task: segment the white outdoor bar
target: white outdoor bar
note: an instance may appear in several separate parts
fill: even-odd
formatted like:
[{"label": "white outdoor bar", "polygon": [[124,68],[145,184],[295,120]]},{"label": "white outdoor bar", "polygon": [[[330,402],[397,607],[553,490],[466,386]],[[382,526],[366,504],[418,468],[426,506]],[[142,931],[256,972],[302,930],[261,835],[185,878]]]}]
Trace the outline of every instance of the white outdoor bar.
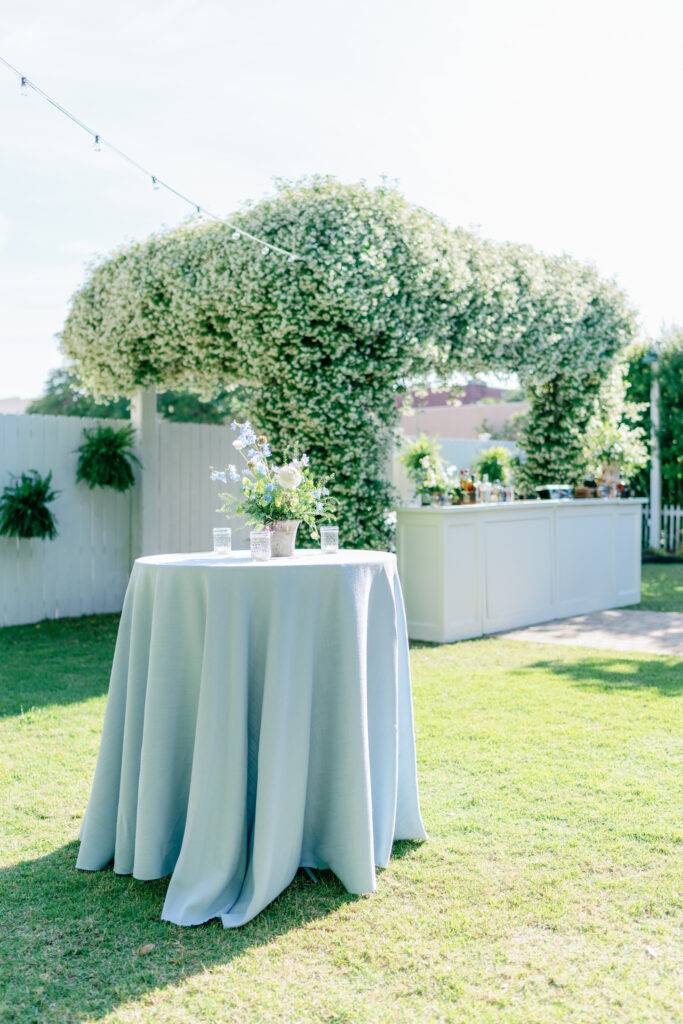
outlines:
[{"label": "white outdoor bar", "polygon": [[403,508],[397,512],[397,555],[410,639],[451,642],[598,610],[639,603],[641,580],[641,512],[644,499],[538,500],[473,505]]}]

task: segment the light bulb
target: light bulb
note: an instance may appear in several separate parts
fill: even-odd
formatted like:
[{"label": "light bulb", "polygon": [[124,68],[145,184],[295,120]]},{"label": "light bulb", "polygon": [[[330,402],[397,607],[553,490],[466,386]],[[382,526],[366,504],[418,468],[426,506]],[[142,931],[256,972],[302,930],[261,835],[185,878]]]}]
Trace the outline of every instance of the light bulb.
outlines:
[{"label": "light bulb", "polygon": [[25,76],[21,76],[20,93],[22,97],[28,97],[29,92],[28,90],[27,81]]},{"label": "light bulb", "polygon": [[268,246],[264,246],[262,249],[262,253],[263,255],[267,255],[268,254],[270,250]]},{"label": "light bulb", "polygon": [[99,134],[95,134],[94,139],[93,148],[95,152],[101,152],[102,148]]},{"label": "light bulb", "polygon": [[241,235],[241,233],[239,230],[235,230],[232,235],[232,239],[236,240],[240,239]]}]

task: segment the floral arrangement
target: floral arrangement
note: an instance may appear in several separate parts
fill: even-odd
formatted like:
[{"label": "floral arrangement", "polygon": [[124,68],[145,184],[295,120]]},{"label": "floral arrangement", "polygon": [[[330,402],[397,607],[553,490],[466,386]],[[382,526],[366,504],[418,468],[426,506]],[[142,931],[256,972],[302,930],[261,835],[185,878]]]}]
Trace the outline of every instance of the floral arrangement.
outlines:
[{"label": "floral arrangement", "polygon": [[631,427],[624,423],[617,424],[594,421],[586,433],[584,449],[589,471],[597,480],[601,477],[606,466],[614,467],[628,482],[637,470],[645,466],[648,457],[644,430],[639,427]]},{"label": "floral arrangement", "polygon": [[233,463],[223,471],[212,470],[211,478],[225,483],[241,481],[241,495],[237,496],[226,492],[218,495],[224,502],[220,510],[230,517],[237,514],[246,516],[250,524],[264,526],[267,530],[274,521],[298,520],[309,526],[312,538],[318,538],[317,521],[332,521],[338,507],[328,488],[311,476],[308,456],[304,454],[280,466],[270,461],[272,454],[266,435],[258,435],[248,421],[241,423],[233,420],[231,428],[240,432],[232,444],[247,464],[241,473]]},{"label": "floral arrangement", "polygon": [[460,491],[460,483],[455,466],[447,465],[439,454],[440,448],[436,441],[422,434],[404,450],[400,457],[409,477],[414,483],[416,496],[430,496],[437,493],[457,497]]}]

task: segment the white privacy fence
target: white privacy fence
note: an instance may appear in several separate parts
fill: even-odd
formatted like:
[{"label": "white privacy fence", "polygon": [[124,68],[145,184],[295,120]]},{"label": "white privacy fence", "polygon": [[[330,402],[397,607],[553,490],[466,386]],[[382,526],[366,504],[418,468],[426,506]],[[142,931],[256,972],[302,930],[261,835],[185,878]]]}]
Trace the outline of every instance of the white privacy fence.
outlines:
[{"label": "white privacy fence", "polygon": [[[126,494],[76,483],[77,449],[83,438],[83,429],[102,423],[122,427],[124,421],[26,415],[0,415],[0,490],[10,482],[10,475],[34,469],[45,475],[51,470],[53,486],[59,493],[50,507],[56,516],[58,535],[55,540],[0,538],[0,626],[30,622],[48,618],[120,611],[130,571],[135,555],[136,522],[139,515],[139,490],[140,470],[136,470],[136,487]],[[231,432],[228,427],[161,422],[157,424],[159,456],[157,480],[158,506],[155,550],[144,553],[211,550],[212,526],[227,524],[224,516],[215,512],[218,492],[227,488],[209,480],[209,466],[220,468],[234,456]],[[232,522],[234,546],[245,546],[245,528]]]},{"label": "white privacy fence", "polygon": [[[677,552],[681,546],[683,529],[683,509],[675,506],[663,506],[661,513],[661,547],[668,552]],[[643,508],[642,524],[643,532],[642,544],[644,549],[655,546],[654,540],[651,536],[651,524],[650,507],[647,503]]]}]

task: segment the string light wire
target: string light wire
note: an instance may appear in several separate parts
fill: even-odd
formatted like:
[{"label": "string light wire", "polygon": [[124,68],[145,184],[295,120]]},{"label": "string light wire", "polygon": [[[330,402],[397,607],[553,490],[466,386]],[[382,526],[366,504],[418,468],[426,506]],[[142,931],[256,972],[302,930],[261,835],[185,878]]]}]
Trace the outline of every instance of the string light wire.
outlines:
[{"label": "string light wire", "polygon": [[290,262],[302,260],[304,257],[253,234],[236,224],[213,213],[166,182],[157,175],[153,174],[131,157],[85,124],[0,55],[0,62],[19,78],[22,95],[27,95],[27,90],[30,89],[89,135],[96,149],[105,147],[142,174],[150,180],[154,189],[164,189],[193,208],[195,213],[224,224],[233,229],[232,236],[234,240],[244,238],[261,246],[263,255],[273,252],[287,257]]}]

